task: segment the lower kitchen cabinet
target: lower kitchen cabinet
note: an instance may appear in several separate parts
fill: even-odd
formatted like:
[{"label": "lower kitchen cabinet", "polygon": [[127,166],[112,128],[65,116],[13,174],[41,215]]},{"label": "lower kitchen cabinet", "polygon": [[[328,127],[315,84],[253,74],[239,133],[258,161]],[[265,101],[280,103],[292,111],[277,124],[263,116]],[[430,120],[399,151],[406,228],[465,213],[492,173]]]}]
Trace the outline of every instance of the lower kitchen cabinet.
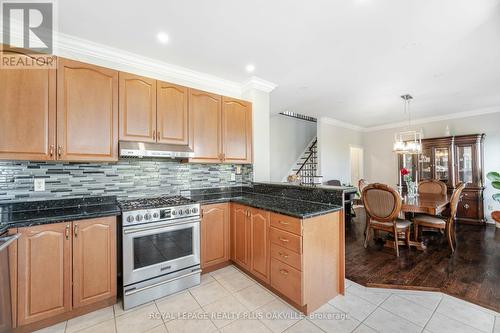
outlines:
[{"label": "lower kitchen cabinet", "polygon": [[71,310],[72,306],[71,277],[72,256],[71,237],[70,233],[71,227],[71,222],[20,228],[18,230],[21,235],[18,241],[18,326],[24,325],[62,314]]},{"label": "lower kitchen cabinet", "polygon": [[250,253],[251,261],[250,272],[265,282],[270,282],[270,245],[269,236],[270,214],[268,211],[252,208],[249,209],[250,229]]},{"label": "lower kitchen cabinet", "polygon": [[248,221],[249,212],[248,207],[237,204],[232,204],[231,215],[231,259],[245,269],[250,270],[250,227]]},{"label": "lower kitchen cabinet", "polygon": [[21,228],[17,229],[21,235],[18,240],[17,263],[17,287],[18,291],[17,310],[17,326],[22,326],[61,316],[62,321],[71,317],[71,312],[75,310],[82,314],[80,308],[86,307],[87,311],[83,313],[93,310],[92,305],[101,301],[116,299],[116,217],[112,216],[69,222],[49,224]]},{"label": "lower kitchen cabinet", "polygon": [[116,296],[117,287],[116,284],[116,218],[112,217],[98,218],[73,222],[73,307],[75,308],[87,305]]},{"label": "lower kitchen cabinet", "polygon": [[203,270],[228,261],[230,257],[229,241],[230,241],[229,227],[230,211],[229,209],[230,203],[221,203],[202,206],[201,233],[201,266]]}]

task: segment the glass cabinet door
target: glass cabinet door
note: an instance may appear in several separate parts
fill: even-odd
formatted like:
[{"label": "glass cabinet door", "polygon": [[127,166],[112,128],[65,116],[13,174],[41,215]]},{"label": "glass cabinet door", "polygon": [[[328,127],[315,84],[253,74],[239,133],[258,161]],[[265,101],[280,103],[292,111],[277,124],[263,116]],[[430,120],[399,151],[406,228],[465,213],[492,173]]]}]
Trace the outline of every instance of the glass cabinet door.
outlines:
[{"label": "glass cabinet door", "polygon": [[457,166],[457,176],[458,182],[470,183],[474,183],[473,174],[473,151],[472,146],[457,146],[456,150]]},{"label": "glass cabinet door", "polygon": [[432,153],[431,149],[423,149],[421,154],[419,156],[419,165],[420,175],[419,180],[428,180],[433,178],[432,172],[432,168],[431,157]]},{"label": "glass cabinet door", "polygon": [[433,164],[435,172],[435,176],[434,178],[443,182],[447,184],[450,176],[449,163],[449,149],[446,147],[442,148],[434,148],[433,156],[434,160]]}]

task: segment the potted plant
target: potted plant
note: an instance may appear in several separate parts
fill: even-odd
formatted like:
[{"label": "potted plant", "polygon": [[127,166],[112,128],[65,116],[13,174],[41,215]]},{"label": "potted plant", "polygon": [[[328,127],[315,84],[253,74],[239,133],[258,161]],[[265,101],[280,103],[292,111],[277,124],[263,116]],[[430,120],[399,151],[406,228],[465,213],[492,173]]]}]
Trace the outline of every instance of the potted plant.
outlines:
[{"label": "potted plant", "polygon": [[[500,174],[497,172],[490,172],[487,174],[487,178],[491,181],[493,188],[500,190]],[[496,222],[496,226],[500,229],[500,211],[496,210],[498,211],[493,211],[491,215],[492,217]],[[495,201],[500,202],[500,193],[496,193],[492,195],[492,197]]]}]

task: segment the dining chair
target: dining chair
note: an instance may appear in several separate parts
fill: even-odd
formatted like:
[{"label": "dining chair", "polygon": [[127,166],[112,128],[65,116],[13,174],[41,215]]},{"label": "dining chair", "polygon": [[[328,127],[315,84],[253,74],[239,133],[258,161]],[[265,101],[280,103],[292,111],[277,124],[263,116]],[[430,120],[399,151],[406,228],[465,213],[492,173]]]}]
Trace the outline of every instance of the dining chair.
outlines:
[{"label": "dining chair", "polygon": [[445,183],[441,181],[433,179],[429,179],[431,180],[423,180],[419,182],[418,187],[418,193],[421,194],[437,194],[446,195],[447,193],[447,187]]},{"label": "dining chair", "polygon": [[339,180],[330,180],[326,182],[326,185],[333,186],[342,186],[341,181]]},{"label": "dining chair", "polygon": [[[366,212],[366,233],[364,247],[367,248],[372,228],[375,235],[379,230],[394,234],[394,241],[385,242],[391,247],[395,248],[396,254],[399,258],[399,245],[405,245],[410,246],[410,228],[411,222],[406,220],[401,220],[397,218],[401,210],[402,204],[402,200],[400,194],[388,185],[377,183],[366,185],[362,192],[362,198]],[[404,240],[400,240],[400,236],[404,236]]]},{"label": "dining chair", "polygon": [[416,215],[413,220],[414,228],[415,240],[418,240],[419,232],[419,227],[431,228],[432,229],[437,229],[445,232],[450,248],[453,254],[455,247],[456,242],[454,230],[454,223],[456,215],[458,204],[461,198],[461,194],[466,185],[465,183],[459,183],[453,192],[450,201],[450,215],[448,218],[421,214]]}]

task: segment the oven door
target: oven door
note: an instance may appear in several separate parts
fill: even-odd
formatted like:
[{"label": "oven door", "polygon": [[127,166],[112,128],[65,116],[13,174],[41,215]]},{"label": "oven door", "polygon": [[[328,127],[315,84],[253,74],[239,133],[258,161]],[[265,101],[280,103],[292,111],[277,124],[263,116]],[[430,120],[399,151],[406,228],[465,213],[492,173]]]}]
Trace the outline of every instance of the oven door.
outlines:
[{"label": "oven door", "polygon": [[197,216],[196,218],[185,219],[174,222],[159,222],[123,228],[123,284],[125,286],[152,278],[167,274],[193,266],[200,264],[200,220]]}]

